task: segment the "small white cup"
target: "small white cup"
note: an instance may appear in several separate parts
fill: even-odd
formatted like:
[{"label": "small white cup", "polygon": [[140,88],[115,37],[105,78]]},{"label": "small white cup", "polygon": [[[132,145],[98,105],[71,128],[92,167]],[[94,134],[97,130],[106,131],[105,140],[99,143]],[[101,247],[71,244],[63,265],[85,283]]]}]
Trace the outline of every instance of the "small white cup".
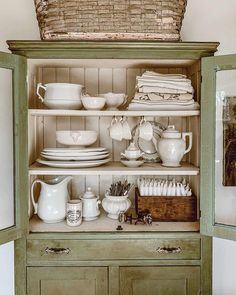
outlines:
[{"label": "small white cup", "polygon": [[110,137],[115,140],[120,141],[123,139],[123,126],[121,120],[122,122],[122,119],[118,120],[116,117],[112,119],[110,127],[109,126]]},{"label": "small white cup", "polygon": [[142,118],[141,122],[140,120],[139,131],[139,137],[147,141],[148,141],[152,140],[153,136],[153,129],[151,123],[146,121],[145,118]]},{"label": "small white cup", "polygon": [[123,139],[129,140],[133,139],[132,138],[131,130],[126,117],[125,116],[122,120],[122,125],[123,135]]}]

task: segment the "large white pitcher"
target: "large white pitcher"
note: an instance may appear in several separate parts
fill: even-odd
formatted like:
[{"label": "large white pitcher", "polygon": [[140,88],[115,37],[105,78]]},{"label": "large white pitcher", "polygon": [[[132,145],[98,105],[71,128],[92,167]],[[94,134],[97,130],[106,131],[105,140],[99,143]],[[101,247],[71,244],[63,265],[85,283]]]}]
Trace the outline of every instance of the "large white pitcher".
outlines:
[{"label": "large white pitcher", "polygon": [[[63,177],[58,177],[53,180],[49,183],[44,182],[39,179],[34,180],[31,187],[31,197],[34,209],[34,214],[38,214],[39,218],[43,220],[46,223],[55,223],[60,222],[64,220],[66,216],[66,205],[69,198],[68,190],[67,185],[72,178],[71,176]],[[35,202],[34,195],[34,187],[36,183],[41,183],[41,188],[40,195],[37,203]]]}]

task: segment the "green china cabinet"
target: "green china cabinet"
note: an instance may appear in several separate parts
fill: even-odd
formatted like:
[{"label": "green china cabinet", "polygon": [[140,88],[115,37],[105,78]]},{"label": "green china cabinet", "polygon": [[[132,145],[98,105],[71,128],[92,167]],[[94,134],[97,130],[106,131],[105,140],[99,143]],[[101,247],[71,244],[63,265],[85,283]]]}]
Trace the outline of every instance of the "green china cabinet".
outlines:
[{"label": "green china cabinet", "polygon": [[[236,73],[236,56],[214,56],[219,43],[207,42],[107,42],[75,42],[7,41],[12,54],[0,53],[0,84],[2,88],[0,126],[3,135],[1,161],[7,164],[0,167],[3,190],[0,223],[0,244],[15,240],[15,285],[16,295],[63,295],[67,294],[100,295],[199,295],[212,295],[212,236],[235,239],[236,216],[234,212],[236,179],[235,174],[236,157],[234,150],[236,131],[236,96],[234,92]],[[71,175],[70,192],[72,198],[79,197],[89,185],[102,199],[109,185],[118,179],[127,179],[134,184],[139,176],[184,177],[188,180],[197,199],[197,220],[192,222],[155,222],[151,225],[121,223],[122,231],[116,230],[120,222],[111,220],[102,212],[101,217],[91,222],[84,222],[78,227],[68,227],[65,221],[55,224],[46,224],[34,215],[29,193],[32,182],[37,178],[44,180],[51,179],[58,175]],[[194,90],[194,98],[201,105],[200,110],[143,111],[109,110],[100,111],[47,109],[37,97],[36,92],[37,83],[66,82],[85,85],[87,92],[93,95],[108,92],[126,92],[130,98],[134,94],[136,77],[146,70],[154,70],[161,73],[183,74],[191,79]],[[142,116],[165,125],[175,125],[179,131],[191,131],[193,135],[193,146],[191,151],[184,159],[182,166],[177,168],[166,168],[157,163],[148,164],[136,169],[124,167],[120,163],[120,153],[127,147],[128,141],[116,143],[108,136],[108,128],[114,116],[120,117],[126,116],[130,125],[135,128]],[[106,147],[112,154],[112,162],[96,168],[53,168],[35,163],[44,147],[61,147],[56,141],[56,130],[78,130],[80,129],[96,130],[100,136],[97,145]],[[134,195],[130,195],[130,200],[134,206]],[[39,195],[40,187],[36,187],[35,194]]]}]

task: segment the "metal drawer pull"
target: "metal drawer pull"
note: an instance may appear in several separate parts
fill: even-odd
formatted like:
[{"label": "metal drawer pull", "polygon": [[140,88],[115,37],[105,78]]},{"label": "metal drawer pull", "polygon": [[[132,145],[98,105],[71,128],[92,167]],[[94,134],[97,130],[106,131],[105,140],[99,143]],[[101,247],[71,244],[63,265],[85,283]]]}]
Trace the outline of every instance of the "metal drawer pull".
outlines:
[{"label": "metal drawer pull", "polygon": [[46,254],[69,254],[71,251],[71,249],[67,248],[51,248],[47,247],[45,250]]},{"label": "metal drawer pull", "polygon": [[171,248],[167,247],[169,248],[165,247],[159,247],[155,250],[159,253],[164,254],[171,254],[180,253],[182,251],[181,247],[173,247]]}]

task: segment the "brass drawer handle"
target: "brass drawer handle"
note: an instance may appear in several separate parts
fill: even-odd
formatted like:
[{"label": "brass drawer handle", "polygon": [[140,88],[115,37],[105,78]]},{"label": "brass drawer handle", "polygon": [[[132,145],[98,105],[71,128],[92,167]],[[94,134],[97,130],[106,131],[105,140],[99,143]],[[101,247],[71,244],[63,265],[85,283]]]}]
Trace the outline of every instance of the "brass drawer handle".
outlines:
[{"label": "brass drawer handle", "polygon": [[71,249],[67,248],[51,248],[47,247],[45,250],[46,254],[69,254],[71,251]]},{"label": "brass drawer handle", "polygon": [[155,250],[159,253],[164,254],[172,254],[181,253],[182,251],[181,247],[171,247],[173,248],[165,247],[159,247]]}]

